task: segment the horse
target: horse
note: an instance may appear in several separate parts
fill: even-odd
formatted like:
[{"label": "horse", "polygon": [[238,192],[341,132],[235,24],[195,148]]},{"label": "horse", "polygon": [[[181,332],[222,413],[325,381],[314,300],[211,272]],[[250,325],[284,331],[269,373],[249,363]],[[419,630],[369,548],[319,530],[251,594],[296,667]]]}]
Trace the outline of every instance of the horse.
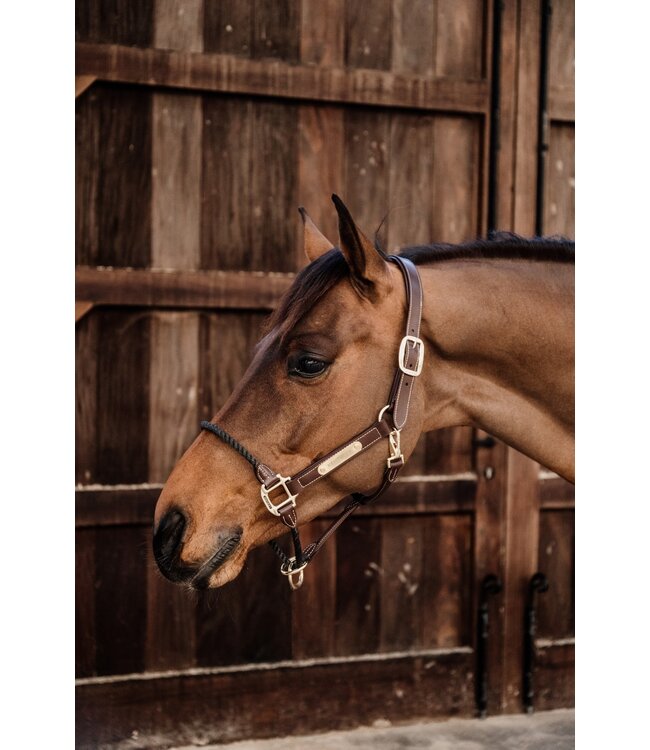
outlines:
[{"label": "horse", "polygon": [[[220,587],[238,576],[251,549],[269,541],[283,559],[282,568],[294,588],[302,582],[302,571],[317,549],[301,550],[298,528],[328,510],[349,494],[353,499],[340,519],[384,489],[410,455],[423,432],[463,425],[478,427],[573,483],[574,479],[574,242],[561,238],[525,238],[505,233],[459,245],[437,244],[405,248],[390,256],[364,235],[339,197],[333,196],[339,223],[339,247],[323,236],[302,207],[304,249],[309,262],[298,274],[272,314],[245,374],[217,415],[204,428],[173,469],[157,501],[154,518],[153,550],[160,570],[167,579],[195,588]],[[296,556],[285,557],[273,541],[288,529],[292,532]],[[421,304],[416,328],[413,307]]]}]

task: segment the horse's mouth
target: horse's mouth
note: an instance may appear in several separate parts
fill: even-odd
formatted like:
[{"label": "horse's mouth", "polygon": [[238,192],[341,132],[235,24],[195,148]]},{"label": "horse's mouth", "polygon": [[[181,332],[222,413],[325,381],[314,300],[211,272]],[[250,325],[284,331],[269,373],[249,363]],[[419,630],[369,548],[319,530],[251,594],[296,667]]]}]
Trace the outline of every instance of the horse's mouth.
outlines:
[{"label": "horse's mouth", "polygon": [[229,537],[216,553],[203,564],[198,571],[189,582],[192,587],[196,589],[203,589],[208,588],[210,579],[215,571],[224,564],[227,559],[231,556],[240,543],[242,536],[241,531]]}]

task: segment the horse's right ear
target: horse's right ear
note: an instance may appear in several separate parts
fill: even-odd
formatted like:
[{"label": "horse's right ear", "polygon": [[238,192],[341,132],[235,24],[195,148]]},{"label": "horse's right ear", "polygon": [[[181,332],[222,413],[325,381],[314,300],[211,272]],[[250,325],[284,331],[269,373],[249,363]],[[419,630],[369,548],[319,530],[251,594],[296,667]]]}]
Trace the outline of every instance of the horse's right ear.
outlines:
[{"label": "horse's right ear", "polygon": [[334,247],[334,243],[330,242],[318,229],[309,216],[303,206],[298,208],[303,221],[304,233],[304,251],[309,261],[313,261]]}]

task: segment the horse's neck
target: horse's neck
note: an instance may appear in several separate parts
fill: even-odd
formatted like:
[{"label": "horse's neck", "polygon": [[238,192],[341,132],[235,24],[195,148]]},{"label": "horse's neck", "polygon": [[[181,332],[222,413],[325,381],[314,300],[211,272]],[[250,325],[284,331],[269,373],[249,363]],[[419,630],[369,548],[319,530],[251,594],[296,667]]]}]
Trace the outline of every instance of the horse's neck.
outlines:
[{"label": "horse's neck", "polygon": [[573,266],[560,263],[513,261],[476,261],[441,262],[420,268],[424,289],[423,333],[430,353],[425,384],[427,398],[425,431],[460,424],[472,424],[485,430],[567,478],[573,479],[574,315]]}]

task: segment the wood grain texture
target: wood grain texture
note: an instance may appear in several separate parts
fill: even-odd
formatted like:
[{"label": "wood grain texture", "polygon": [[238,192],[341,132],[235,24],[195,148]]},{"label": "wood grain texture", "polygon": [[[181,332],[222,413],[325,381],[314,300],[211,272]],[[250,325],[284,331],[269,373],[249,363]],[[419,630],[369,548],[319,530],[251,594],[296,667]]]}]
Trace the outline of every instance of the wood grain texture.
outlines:
[{"label": "wood grain texture", "polygon": [[153,17],[155,0],[139,0],[135,2],[128,0],[86,0],[75,3],[76,37],[78,41],[109,43],[146,47],[150,45],[153,37]]},{"label": "wood grain texture", "polygon": [[539,569],[547,576],[549,583],[549,590],[537,597],[538,609],[538,637],[556,639],[573,636],[575,632],[575,513],[571,510],[543,511],[540,516],[539,549]]},{"label": "wood grain texture", "polygon": [[199,428],[198,390],[199,368],[199,315],[194,313],[166,313],[154,313],[151,319],[150,339],[151,345],[149,377],[150,409],[148,449],[148,482],[164,482],[175,464],[197,435]]},{"label": "wood grain texture", "polygon": [[297,62],[300,56],[300,3],[296,0],[253,0],[252,57],[257,59],[270,58],[277,58],[289,62]]},{"label": "wood grain texture", "polygon": [[436,0],[435,37],[435,69],[438,76],[473,78],[481,78],[483,73],[483,61],[485,57],[484,43],[485,3],[479,0]]},{"label": "wood grain texture", "polygon": [[76,293],[79,299],[92,300],[95,305],[183,308],[222,308],[272,310],[280,298],[294,279],[294,274],[224,271],[174,271],[157,269],[107,268],[92,268],[81,266],[76,269]]},{"label": "wood grain texture", "polygon": [[[95,594],[96,674],[100,675],[139,672],[144,669],[146,622],[146,560],[147,550],[150,545],[150,530],[137,527],[124,527],[119,529],[105,528],[95,530]],[[126,591],[134,593],[130,596],[125,595]]]},{"label": "wood grain texture", "polygon": [[146,481],[148,474],[149,366],[149,340],[150,320],[147,314],[107,311],[102,313],[99,322],[97,369],[98,374],[96,443],[97,449],[96,481],[102,483],[132,483]]},{"label": "wood grain texture", "polygon": [[154,0],[154,23],[153,46],[157,48],[202,52],[203,48],[204,0]]},{"label": "wood grain texture", "polygon": [[470,471],[473,463],[473,431],[471,427],[455,427],[434,431],[426,435],[425,450],[425,473],[439,475],[460,473]]},{"label": "wood grain texture", "polygon": [[575,237],[575,127],[571,124],[565,124],[553,123],[550,128],[550,146],[548,154],[546,182],[545,186],[544,219],[544,232],[548,234],[558,234],[570,237]]},{"label": "wood grain texture", "polygon": [[342,67],[344,63],[345,0],[321,0],[317,2],[310,0],[301,0],[300,27],[300,59],[302,63],[326,66]]},{"label": "wood grain texture", "polygon": [[475,238],[479,231],[478,207],[479,179],[478,169],[479,159],[479,123],[469,118],[446,116],[439,116],[434,119],[433,143],[434,177],[432,200],[433,206],[432,241],[440,241],[453,243]]},{"label": "wood grain texture", "polygon": [[[298,204],[305,207],[309,215],[320,230],[334,245],[338,245],[338,224],[336,212],[331,200],[332,192],[341,195],[344,191],[345,166],[344,161],[344,110],[340,108],[321,106],[301,105],[299,109],[299,151],[297,196]],[[297,225],[297,263],[300,268],[307,263],[303,246],[303,230],[301,220]]]},{"label": "wood grain texture", "polygon": [[435,37],[436,5],[428,0],[393,0],[392,47],[392,70],[402,73],[412,73],[427,76],[433,76],[435,71]]},{"label": "wood grain texture", "polygon": [[84,320],[76,329],[75,397],[75,450],[76,480],[77,484],[89,484],[95,482],[97,466],[96,435],[97,407],[97,392],[98,324],[97,317],[93,315]]},{"label": "wood grain texture", "polygon": [[345,65],[354,68],[390,70],[392,55],[392,0],[366,0],[362,2],[347,2],[345,8]]},{"label": "wood grain texture", "polygon": [[85,529],[75,534],[75,673],[77,677],[94,676],[95,672],[97,639],[95,629],[95,551],[96,537],[94,529]]},{"label": "wood grain texture", "polygon": [[[185,674],[107,682],[85,682],[77,686],[76,734],[79,750],[89,749],[126,740],[134,748],[192,745],[198,742],[225,742],[248,738],[284,736],[368,726],[379,720],[397,722],[409,715],[414,720],[473,715],[471,654],[457,652],[358,660],[352,662],[289,667],[191,675]],[[277,710],[287,698],[291,695],[292,711]]]},{"label": "wood grain texture", "polygon": [[[342,196],[359,228],[372,240],[389,208],[390,114],[385,111],[377,112],[363,108],[345,110],[345,194]],[[385,222],[383,229],[383,238],[388,228]]]},{"label": "wood grain texture", "polygon": [[535,698],[535,709],[539,711],[548,710],[558,707],[573,707],[575,703],[575,643],[551,644],[542,648],[538,647],[536,654],[534,678]]},{"label": "wood grain texture", "polygon": [[203,121],[202,102],[200,96],[171,94],[154,94],[152,106],[152,143],[151,266],[160,268],[194,269],[200,266],[202,147]]},{"label": "wood grain texture", "polygon": [[204,51],[209,52],[218,52],[247,57],[251,57],[252,45],[252,27],[253,5],[252,0],[204,0]]},{"label": "wood grain texture", "polygon": [[97,262],[99,242],[98,229],[98,196],[100,137],[100,96],[94,88],[86,95],[75,101],[75,242],[76,264],[93,264]]},{"label": "wood grain texture", "polygon": [[575,4],[574,0],[554,0],[552,7],[552,14],[550,24],[549,62],[549,86],[573,91],[575,87]]},{"label": "wood grain texture", "polygon": [[485,113],[489,105],[489,92],[486,80],[435,78],[377,70],[290,64],[280,60],[250,60],[230,54],[201,54],[159,50],[145,50],[116,45],[104,45],[77,43],[76,48],[76,75],[96,75],[100,80],[227,93],[249,94],[300,100],[401,107],[432,111],[438,110],[477,113]]}]

